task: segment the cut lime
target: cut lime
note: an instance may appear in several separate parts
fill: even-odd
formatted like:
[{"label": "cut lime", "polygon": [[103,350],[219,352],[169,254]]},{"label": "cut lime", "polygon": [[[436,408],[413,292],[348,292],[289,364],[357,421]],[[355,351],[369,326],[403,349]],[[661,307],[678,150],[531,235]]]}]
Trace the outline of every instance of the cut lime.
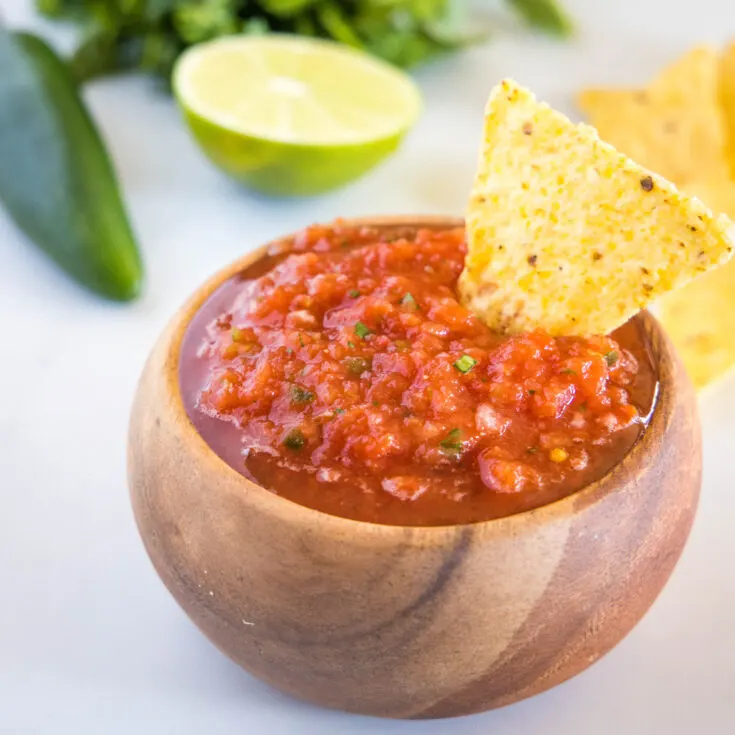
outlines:
[{"label": "cut lime", "polygon": [[193,47],[180,57],[173,75],[173,88],[193,133],[209,158],[227,173],[255,189],[271,195],[310,195],[333,189],[361,176],[395,150],[418,116],[421,106],[419,91],[407,75],[384,62],[338,43],[280,34],[261,36],[230,36]]}]

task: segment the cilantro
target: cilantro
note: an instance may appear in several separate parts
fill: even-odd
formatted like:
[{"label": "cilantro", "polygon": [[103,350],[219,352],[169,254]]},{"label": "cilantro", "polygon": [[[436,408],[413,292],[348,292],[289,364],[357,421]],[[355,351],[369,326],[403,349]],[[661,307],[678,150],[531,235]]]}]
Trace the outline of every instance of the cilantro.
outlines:
[{"label": "cilantro", "polygon": [[366,339],[372,332],[363,322],[359,321],[355,325],[354,330],[355,334],[361,338]]},{"label": "cilantro", "polygon": [[355,347],[354,343],[353,342],[348,340],[347,344],[349,348],[354,349]]},{"label": "cilantro", "polygon": [[467,373],[471,370],[477,365],[477,361],[471,357],[465,354],[460,358],[456,361],[453,364],[456,369],[463,373]]},{"label": "cilantro", "polygon": [[296,403],[307,403],[313,401],[315,397],[314,393],[307,390],[298,385],[291,385],[291,399]]},{"label": "cilantro", "polygon": [[[200,42],[237,33],[252,35],[280,31],[312,37],[325,37],[360,48],[400,67],[409,68],[484,40],[486,32],[453,32],[465,4],[459,0],[271,0],[42,0],[38,5],[40,12],[54,20],[63,18],[84,29],[94,28],[94,33],[77,44],[69,66],[79,82],[121,71],[142,70],[168,81],[174,62],[184,49]],[[569,35],[573,25],[557,0],[508,0],[523,23],[557,36]]]},{"label": "cilantro", "polygon": [[573,370],[568,368],[566,369],[561,370],[561,374],[570,375],[574,375],[578,374]]},{"label": "cilantro", "polygon": [[348,292],[348,295],[352,298],[357,298],[361,295],[359,290],[353,289]]},{"label": "cilantro", "polygon": [[529,395],[531,396],[535,395],[537,391],[534,389],[529,389],[528,392]]},{"label": "cilantro", "polygon": [[619,353],[614,350],[605,354],[605,359],[609,368],[615,365],[619,357]]},{"label": "cilantro", "polygon": [[341,415],[345,413],[346,412],[345,409],[339,408],[334,409],[334,411],[335,415]]},{"label": "cilantro", "polygon": [[298,429],[291,429],[286,435],[283,440],[283,444],[290,449],[295,450],[299,450],[304,447],[306,443],[306,439],[302,431]]}]

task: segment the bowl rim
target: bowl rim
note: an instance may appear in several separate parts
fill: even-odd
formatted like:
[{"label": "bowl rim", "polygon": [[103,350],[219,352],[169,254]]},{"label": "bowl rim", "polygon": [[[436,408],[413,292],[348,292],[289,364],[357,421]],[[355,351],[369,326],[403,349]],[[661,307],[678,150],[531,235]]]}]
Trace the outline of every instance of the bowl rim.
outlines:
[{"label": "bowl rim", "polygon": [[[657,439],[665,434],[674,414],[675,400],[670,389],[675,386],[678,369],[674,350],[663,329],[650,312],[643,310],[634,317],[645,331],[657,375],[648,425],[620,461],[601,477],[570,494],[550,503],[503,517],[470,523],[427,526],[383,524],[337,516],[298,503],[275,493],[246,478],[217,454],[209,445],[191,421],[182,397],[179,373],[182,344],[191,320],[211,294],[223,283],[266,254],[270,247],[293,240],[300,230],[272,240],[248,252],[217,271],[193,292],[170,321],[162,341],[163,354],[163,386],[172,418],[189,450],[197,453],[197,459],[210,465],[213,472],[224,472],[230,479],[229,485],[243,491],[248,500],[264,510],[292,522],[318,522],[322,530],[343,537],[354,537],[356,529],[371,535],[393,534],[410,537],[422,545],[444,544],[448,536],[454,536],[471,527],[476,534],[506,532],[521,524],[542,525],[566,518],[622,489],[618,478],[634,477],[650,464],[650,459],[665,443]],[[406,227],[411,228],[451,229],[464,226],[464,219],[456,216],[426,215],[389,215],[339,218],[327,223],[349,226],[370,226],[386,229]]]}]

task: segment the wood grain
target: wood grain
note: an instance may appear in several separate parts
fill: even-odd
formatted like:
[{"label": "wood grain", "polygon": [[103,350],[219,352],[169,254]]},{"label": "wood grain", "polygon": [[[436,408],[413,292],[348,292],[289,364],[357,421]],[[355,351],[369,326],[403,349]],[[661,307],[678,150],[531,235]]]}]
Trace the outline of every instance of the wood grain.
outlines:
[{"label": "wood grain", "polygon": [[[617,644],[643,616],[666,582],[688,537],[700,489],[701,443],[694,394],[669,342],[655,320],[647,312],[635,318],[648,336],[659,373],[660,394],[649,428],[621,463],[603,479],[556,503],[519,515],[473,525],[424,528],[374,525],[331,516],[294,504],[251,483],[217,457],[189,423],[178,389],[178,363],[182,336],[193,314],[217,286],[262,255],[258,250],[211,278],[174,317],[152,352],[141,379],[131,419],[128,457],[131,497],[139,530],[155,568],[180,605],[213,643],[254,675],[297,697],[330,707],[384,717],[417,718],[462,715],[505,705],[547,689],[582,671]],[[461,221],[444,218],[386,218],[358,221],[383,227],[460,226]]]}]

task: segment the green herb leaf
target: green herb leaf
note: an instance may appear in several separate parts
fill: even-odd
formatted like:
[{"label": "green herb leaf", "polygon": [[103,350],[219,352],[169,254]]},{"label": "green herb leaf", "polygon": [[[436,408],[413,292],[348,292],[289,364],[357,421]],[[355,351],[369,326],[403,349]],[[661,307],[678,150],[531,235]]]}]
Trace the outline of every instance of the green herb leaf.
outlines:
[{"label": "green herb leaf", "polygon": [[454,367],[461,372],[466,374],[471,370],[478,364],[476,360],[466,354],[453,363]]},{"label": "green herb leaf", "polygon": [[575,371],[571,369],[568,368],[561,370],[561,374],[568,375],[577,375],[576,371]]},{"label": "green herb leaf", "polygon": [[608,366],[611,367],[616,364],[619,357],[619,353],[613,350],[605,354],[605,359]]},{"label": "green herb leaf", "polygon": [[347,344],[350,349],[354,349],[355,348],[355,344],[351,341],[348,340]]},{"label": "green herb leaf", "polygon": [[528,454],[536,454],[538,451],[538,447],[533,446],[529,446],[526,450]]},{"label": "green herb leaf", "polygon": [[359,290],[355,289],[351,289],[348,293],[349,296],[354,299],[358,298],[361,295]]},{"label": "green herb leaf", "polygon": [[335,407],[334,412],[336,415],[341,415],[345,413],[346,412],[345,409],[340,408],[336,408]]},{"label": "green herb leaf", "polygon": [[283,444],[290,449],[297,451],[303,448],[306,443],[306,439],[302,431],[298,429],[291,429],[286,435],[283,440]]},{"label": "green herb leaf", "polygon": [[529,389],[528,392],[529,395],[531,396],[535,395],[537,391],[534,389]]},{"label": "green herb leaf", "polygon": [[354,330],[355,334],[361,338],[364,339],[372,333],[372,332],[363,322],[359,321],[355,324]]}]

